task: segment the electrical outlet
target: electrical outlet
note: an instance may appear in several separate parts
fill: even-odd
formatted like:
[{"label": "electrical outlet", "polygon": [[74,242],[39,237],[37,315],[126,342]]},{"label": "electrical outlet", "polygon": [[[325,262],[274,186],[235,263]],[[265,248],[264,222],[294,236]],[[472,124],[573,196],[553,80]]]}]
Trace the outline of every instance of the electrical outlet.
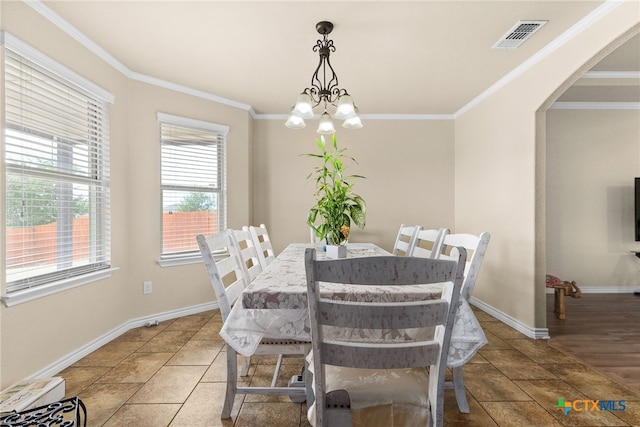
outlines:
[{"label": "electrical outlet", "polygon": [[144,294],[148,294],[152,293],[152,282],[150,281],[145,281],[143,284],[143,292]]}]

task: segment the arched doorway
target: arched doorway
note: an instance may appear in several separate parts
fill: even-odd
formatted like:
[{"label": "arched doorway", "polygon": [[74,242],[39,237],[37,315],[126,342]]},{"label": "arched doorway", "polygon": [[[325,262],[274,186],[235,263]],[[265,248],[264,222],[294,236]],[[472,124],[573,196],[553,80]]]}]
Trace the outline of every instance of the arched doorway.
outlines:
[{"label": "arched doorway", "polygon": [[[604,70],[598,64],[606,64],[608,59],[615,58],[616,50],[632,49],[640,43],[640,25],[636,25],[613,41],[584,64],[551,95],[536,113],[536,221],[543,224],[543,237],[536,239],[536,277],[543,277],[547,272],[586,283],[596,289],[598,284],[611,287],[612,291],[630,290],[638,285],[630,279],[630,269],[637,271],[636,261],[628,252],[633,241],[633,223],[629,189],[633,177],[639,174],[640,164],[638,123],[634,122],[625,129],[621,129],[620,120],[636,120],[637,110],[618,109],[623,103],[640,102],[640,86],[628,92],[615,85],[607,94],[607,86],[596,86],[595,80],[587,82],[581,77],[591,70]],[[536,308],[536,315],[546,326],[546,299],[537,299],[545,309]],[[607,71],[629,71],[629,64]],[[601,150],[587,150],[589,142]],[[606,147],[593,142],[608,140]],[[628,136],[636,132],[635,142]],[[640,62],[638,52],[633,61]],[[539,278],[536,286],[544,286]],[[621,156],[616,163],[614,155]]]}]

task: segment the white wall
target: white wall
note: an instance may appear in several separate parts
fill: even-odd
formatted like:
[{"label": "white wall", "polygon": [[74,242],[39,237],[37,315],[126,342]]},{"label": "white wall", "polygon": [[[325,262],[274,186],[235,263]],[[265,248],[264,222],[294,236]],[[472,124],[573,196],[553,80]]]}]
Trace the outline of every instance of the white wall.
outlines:
[{"label": "white wall", "polygon": [[[453,227],[453,120],[423,121],[402,121],[364,120],[364,128],[357,130],[337,129],[337,146],[348,149],[345,154],[356,159],[358,163],[349,163],[347,173],[363,175],[367,178],[355,181],[354,191],[367,201],[367,224],[362,231],[353,226],[349,240],[355,242],[369,241],[391,251],[400,224],[420,224],[427,228]],[[286,129],[284,121],[256,120],[254,124],[254,174],[255,206],[253,217],[254,223],[266,223],[277,252],[281,251],[289,242],[309,242],[309,229],[306,223],[308,210],[314,203],[314,181],[305,179],[319,164],[317,160],[302,154],[319,152],[315,141],[319,136],[314,130],[316,123],[312,120],[304,130]]]},{"label": "white wall", "polygon": [[[22,2],[0,2],[2,28],[115,95],[115,102],[111,107],[111,237],[112,266],[118,268],[111,278],[9,308],[0,306],[0,388],[32,375],[134,319],[213,302],[215,298],[202,263],[163,268],[158,265],[160,246],[159,125],[155,114],[162,112],[230,126],[227,145],[227,187],[231,195],[228,200],[228,225],[235,228],[250,222],[253,196],[251,190],[251,117],[246,111],[128,79],[54,26]],[[143,295],[142,284],[146,280],[153,281],[153,294]],[[4,175],[3,162],[0,162],[0,175]]]},{"label": "white wall", "polygon": [[634,214],[634,177],[640,176],[640,110],[549,110],[547,114],[547,181],[546,185],[547,203],[547,271],[568,280],[575,280],[582,289],[590,288],[620,290],[625,288],[629,291],[640,283],[640,261],[629,251],[640,249],[640,243],[635,243]]},{"label": "white wall", "polygon": [[[112,228],[115,232],[112,236],[112,264],[120,268],[111,278],[10,308],[0,307],[1,329],[0,386],[4,387],[31,374],[90,341],[122,322],[128,310],[127,301],[127,278],[131,273],[128,260],[127,238],[128,218],[126,210],[128,193],[121,191],[112,191]],[[122,102],[126,89],[126,80],[118,73],[58,30],[22,2],[1,2],[2,28],[107,90],[115,95],[116,103],[110,108],[112,124],[126,123],[126,110]],[[122,126],[115,125],[111,130],[111,166],[118,172],[112,175],[112,189],[125,188],[129,179],[126,140],[126,133]],[[0,173],[4,175],[3,162],[0,166]],[[4,273],[0,280],[4,282]]]},{"label": "white wall", "polygon": [[505,84],[490,91],[480,103],[456,119],[455,177],[455,231],[476,230],[488,230],[492,236],[488,251],[474,291],[474,297],[513,320],[516,326],[535,333],[546,326],[546,305],[544,279],[546,268],[545,243],[545,129],[537,127],[537,113],[567,80],[578,78],[573,74],[588,65],[595,56],[627,31],[637,32],[640,19],[640,2],[627,1],[608,13]]}]

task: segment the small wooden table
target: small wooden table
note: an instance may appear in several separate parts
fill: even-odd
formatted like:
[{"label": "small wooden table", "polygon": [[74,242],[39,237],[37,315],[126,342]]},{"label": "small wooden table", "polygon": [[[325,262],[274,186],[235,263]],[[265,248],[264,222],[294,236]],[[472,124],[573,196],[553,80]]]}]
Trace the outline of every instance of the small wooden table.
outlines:
[{"label": "small wooden table", "polygon": [[555,296],[554,301],[554,312],[560,320],[564,320],[566,318],[565,305],[565,296],[570,296],[576,298],[580,298],[581,292],[574,281],[570,282],[561,280],[554,276],[546,275],[546,287],[554,289]]}]

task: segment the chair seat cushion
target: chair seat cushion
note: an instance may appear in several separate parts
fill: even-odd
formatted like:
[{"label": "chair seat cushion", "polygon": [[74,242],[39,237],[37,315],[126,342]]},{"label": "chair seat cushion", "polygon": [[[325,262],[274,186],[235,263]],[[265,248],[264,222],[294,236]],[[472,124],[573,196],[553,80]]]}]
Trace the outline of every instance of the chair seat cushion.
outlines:
[{"label": "chair seat cushion", "polygon": [[[428,388],[428,374],[425,368],[384,370],[374,370],[326,366],[326,388],[327,392],[344,389],[348,392],[351,402],[351,414],[353,427],[373,427],[416,426],[428,424],[429,417]],[[308,411],[308,418],[313,426],[315,422],[315,403]]]}]

